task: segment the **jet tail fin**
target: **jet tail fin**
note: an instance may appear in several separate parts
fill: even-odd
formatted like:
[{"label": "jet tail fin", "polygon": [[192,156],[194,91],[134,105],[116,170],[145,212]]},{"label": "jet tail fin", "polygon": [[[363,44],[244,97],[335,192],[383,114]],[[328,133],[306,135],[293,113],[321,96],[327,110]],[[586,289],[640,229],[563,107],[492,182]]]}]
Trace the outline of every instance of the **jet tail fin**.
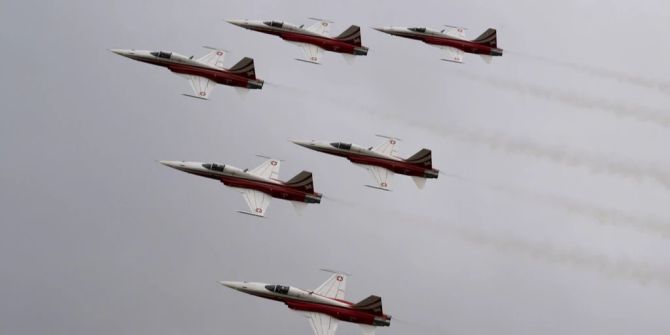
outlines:
[{"label": "jet tail fin", "polygon": [[427,168],[432,168],[432,154],[431,150],[425,148],[420,150],[412,156],[405,160],[409,163],[410,163],[423,166]]},{"label": "jet tail fin", "polygon": [[302,171],[291,179],[285,183],[290,187],[299,189],[307,192],[314,193],[314,187],[313,182],[312,173],[307,171]]},{"label": "jet tail fin", "polygon": [[353,44],[357,46],[362,46],[360,27],[355,25],[352,25],[342,33],[338,36],[337,35],[336,39]]},{"label": "jet tail fin", "polygon": [[256,79],[255,72],[254,62],[252,58],[245,57],[232,67],[229,70],[230,72],[244,76],[251,79]]},{"label": "jet tail fin", "polygon": [[487,29],[487,30],[474,40],[472,42],[489,46],[495,48],[497,48],[497,33],[495,29],[491,28]]},{"label": "jet tail fin", "polygon": [[377,315],[383,315],[382,306],[382,302],[381,297],[373,295],[370,296],[355,304],[353,307],[359,310],[363,310],[371,313]]}]

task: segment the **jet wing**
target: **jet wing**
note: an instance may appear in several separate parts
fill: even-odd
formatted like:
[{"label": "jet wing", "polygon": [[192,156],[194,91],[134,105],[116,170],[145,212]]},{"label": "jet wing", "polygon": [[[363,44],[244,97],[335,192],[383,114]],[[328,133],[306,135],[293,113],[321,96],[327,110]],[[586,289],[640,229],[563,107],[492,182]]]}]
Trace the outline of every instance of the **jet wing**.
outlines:
[{"label": "jet wing", "polygon": [[306,315],[315,334],[316,335],[334,335],[337,329],[338,324],[337,320],[325,314],[312,312],[308,312]]},{"label": "jet wing", "polygon": [[262,192],[254,190],[248,189],[239,189],[243,196],[249,208],[250,212],[240,211],[238,212],[242,213],[252,215],[260,217],[264,217],[265,214],[271,200],[271,196]]},{"label": "jet wing", "polygon": [[314,293],[330,298],[338,299],[343,300],[345,295],[346,283],[348,275],[344,273],[335,272],[328,270],[324,271],[334,272],[327,280],[316,289],[315,288]]},{"label": "jet wing", "polygon": [[194,93],[194,95],[184,94],[186,96],[203,99],[208,99],[209,95],[216,85],[215,82],[203,77],[192,75],[180,75],[187,79],[188,79]]},{"label": "jet wing", "polygon": [[328,36],[331,22],[329,21],[316,18],[310,18],[317,21],[317,22],[305,29],[307,30],[314,33],[319,35]]},{"label": "jet wing", "polygon": [[462,27],[448,27],[448,28],[444,30],[444,34],[449,36],[452,37],[460,39],[465,40],[466,37],[465,32],[466,29]]},{"label": "jet wing", "polygon": [[220,68],[220,69],[224,69],[223,64],[226,52],[223,50],[218,50],[214,49],[207,54],[199,58],[198,61],[199,62],[206,64],[210,66],[214,66]]},{"label": "jet wing", "polygon": [[446,51],[448,57],[441,60],[459,63],[463,63],[464,52],[463,50],[451,47],[445,46],[439,46],[442,50]]},{"label": "jet wing", "polygon": [[392,179],[394,175],[393,171],[387,169],[379,166],[363,165],[370,173],[376,181],[376,186],[370,185],[366,185],[368,186],[388,191],[390,191],[390,187]]},{"label": "jet wing", "polygon": [[277,179],[280,177],[278,176],[280,165],[280,161],[275,159],[268,159],[257,167],[247,172],[252,174],[264,178]]},{"label": "jet wing", "polygon": [[378,135],[378,136],[386,138],[385,142],[382,143],[372,148],[372,151],[376,152],[383,155],[389,156],[393,156],[397,153],[396,148],[396,147],[398,140],[397,138],[388,137],[380,135]]},{"label": "jet wing", "polygon": [[305,59],[298,59],[298,60],[316,64],[319,64],[321,57],[323,53],[323,49],[314,45],[305,43],[296,42],[295,45],[299,46],[302,50],[304,54]]}]

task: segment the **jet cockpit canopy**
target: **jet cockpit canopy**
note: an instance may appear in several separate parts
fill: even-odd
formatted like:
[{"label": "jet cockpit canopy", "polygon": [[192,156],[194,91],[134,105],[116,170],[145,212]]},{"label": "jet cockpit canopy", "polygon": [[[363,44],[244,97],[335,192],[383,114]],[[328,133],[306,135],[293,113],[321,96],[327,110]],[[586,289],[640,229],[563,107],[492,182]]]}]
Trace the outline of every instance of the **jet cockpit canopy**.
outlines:
[{"label": "jet cockpit canopy", "polygon": [[170,52],[158,51],[157,51],[149,53],[152,55],[159,58],[169,59],[172,57],[172,53]]},{"label": "jet cockpit canopy", "polygon": [[263,22],[265,25],[272,26],[270,27],[282,28],[284,24],[283,22],[275,21],[265,21]]},{"label": "jet cockpit canopy", "polygon": [[225,165],[223,165],[212,163],[208,163],[206,164],[202,164],[203,167],[209,170],[220,172],[223,172],[224,170]]},{"label": "jet cockpit canopy", "polygon": [[351,150],[352,144],[348,143],[338,142],[332,142],[334,143],[330,143],[330,145],[336,148],[346,150]]},{"label": "jet cockpit canopy", "polygon": [[283,294],[288,294],[289,288],[289,286],[277,285],[266,285],[265,288],[269,291],[276,293]]}]

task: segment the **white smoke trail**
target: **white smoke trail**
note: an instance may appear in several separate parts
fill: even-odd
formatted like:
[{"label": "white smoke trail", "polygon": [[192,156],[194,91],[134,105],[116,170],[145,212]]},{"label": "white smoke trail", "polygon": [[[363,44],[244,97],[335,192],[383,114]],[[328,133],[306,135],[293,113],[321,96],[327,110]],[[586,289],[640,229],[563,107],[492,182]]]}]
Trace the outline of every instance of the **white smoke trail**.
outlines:
[{"label": "white smoke trail", "polygon": [[592,76],[608,79],[613,79],[620,82],[636,86],[643,88],[656,90],[661,93],[670,95],[670,82],[663,81],[632,74],[578,63],[565,61],[538,56],[520,52],[505,50],[506,53],[515,55],[542,62],[548,64],[569,69]]},{"label": "white smoke trail", "polygon": [[[439,220],[408,213],[390,208],[375,208],[377,215],[387,217],[386,224],[405,224],[410,221],[414,226],[421,225],[434,231],[464,240],[470,243],[494,249],[499,252],[519,255],[550,264],[555,264],[571,266],[597,272],[609,278],[616,279],[632,280],[642,285],[647,285],[655,283],[666,288],[670,289],[670,267],[658,268],[643,262],[624,259],[613,260],[607,256],[590,252],[579,248],[563,249],[557,248],[547,243],[531,242],[508,236],[495,236],[491,233],[486,233],[477,230],[472,226],[467,226],[444,220]],[[368,204],[366,211],[372,210]]]},{"label": "white smoke trail", "polygon": [[655,218],[651,218],[647,216],[635,215],[612,209],[604,208],[573,199],[554,195],[550,195],[515,189],[509,187],[496,185],[488,185],[489,188],[522,198],[526,201],[540,203],[562,209],[574,214],[593,219],[600,224],[618,227],[626,227],[634,229],[642,233],[653,234],[666,238],[670,238],[670,222],[665,222]]},{"label": "white smoke trail", "polygon": [[504,90],[510,91],[564,104],[573,107],[598,110],[612,114],[618,117],[628,117],[643,122],[647,122],[665,127],[670,126],[670,111],[654,109],[649,107],[630,105],[620,102],[604,99],[579,95],[569,92],[562,92],[555,89],[529,83],[525,83],[486,76],[487,77],[460,70],[453,70],[452,73],[468,79]]},{"label": "white smoke trail", "polygon": [[508,237],[495,237],[489,234],[474,231],[470,228],[449,226],[450,232],[455,233],[460,237],[472,243],[483,245],[493,248],[500,252],[522,254],[533,259],[556,264],[561,264],[590,269],[608,277],[631,280],[643,285],[655,283],[670,289],[670,268],[656,269],[649,264],[623,259],[614,261],[605,255],[593,254],[577,248],[567,249],[558,249],[546,243],[539,244]]},{"label": "white smoke trail", "polygon": [[516,139],[507,136],[474,131],[442,126],[435,123],[429,124],[418,121],[406,121],[412,126],[422,129],[429,130],[445,138],[483,145],[494,151],[500,150],[512,154],[522,155],[549,160],[562,165],[587,168],[593,173],[605,173],[637,180],[648,179],[659,183],[667,188],[670,188],[670,174],[663,170],[652,167],[623,162],[616,162],[610,159],[591,157],[587,155],[572,153],[562,149],[537,144],[526,140]]}]

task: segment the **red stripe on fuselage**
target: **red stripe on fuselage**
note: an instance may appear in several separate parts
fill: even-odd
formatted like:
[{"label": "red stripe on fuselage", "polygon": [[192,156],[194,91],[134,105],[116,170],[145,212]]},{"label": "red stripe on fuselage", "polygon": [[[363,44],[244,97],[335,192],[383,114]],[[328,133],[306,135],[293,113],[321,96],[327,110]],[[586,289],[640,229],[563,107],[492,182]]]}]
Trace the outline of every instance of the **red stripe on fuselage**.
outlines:
[{"label": "red stripe on fuselage", "polygon": [[323,36],[304,34],[299,33],[259,28],[253,28],[252,30],[277,36],[287,41],[311,44],[332,52],[350,54],[354,54],[354,50],[362,47],[344,41]]},{"label": "red stripe on fuselage", "polygon": [[241,178],[209,173],[205,171],[184,171],[186,172],[200,176],[221,181],[225,186],[233,187],[256,190],[267,194],[275,198],[296,201],[305,202],[307,195],[316,195],[316,192],[305,192],[299,189],[293,188],[281,183],[273,183],[264,181]]},{"label": "red stripe on fuselage", "polygon": [[427,170],[432,170],[420,165],[409,163],[403,160],[396,160],[359,154],[352,152],[324,149],[319,148],[318,151],[346,158],[354,163],[383,167],[396,173],[411,176],[425,177]]},{"label": "red stripe on fuselage", "polygon": [[428,44],[445,46],[452,47],[462,50],[467,53],[477,54],[492,55],[492,48],[489,46],[480,44],[470,41],[463,40],[446,37],[422,36],[421,40]]},{"label": "red stripe on fuselage", "polygon": [[219,70],[203,67],[187,64],[163,62],[145,59],[133,58],[136,60],[151,64],[168,68],[171,71],[176,73],[204,77],[217,83],[230,86],[241,87],[248,88],[250,79],[224,70]]}]

